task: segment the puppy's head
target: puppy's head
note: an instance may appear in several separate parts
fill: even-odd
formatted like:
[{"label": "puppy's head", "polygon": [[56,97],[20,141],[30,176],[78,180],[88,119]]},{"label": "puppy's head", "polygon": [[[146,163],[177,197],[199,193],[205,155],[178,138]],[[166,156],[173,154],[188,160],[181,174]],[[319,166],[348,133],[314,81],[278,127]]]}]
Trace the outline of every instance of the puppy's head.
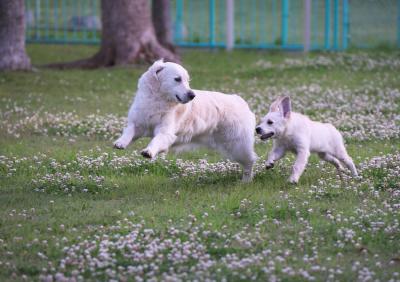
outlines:
[{"label": "puppy's head", "polygon": [[261,123],[256,127],[256,131],[260,136],[261,140],[265,140],[269,138],[274,138],[282,136],[286,128],[287,123],[290,118],[291,110],[291,102],[289,96],[284,96],[286,97],[281,97],[275,100],[271,105],[268,114],[261,119]]},{"label": "puppy's head", "polygon": [[178,64],[170,62],[164,62],[163,60],[159,60],[155,62],[143,76],[143,78],[147,84],[151,87],[154,93],[159,95],[162,99],[166,99],[170,102],[182,103],[183,104],[187,103],[195,98],[195,94],[191,89],[189,83],[189,76],[187,71],[183,67]]}]

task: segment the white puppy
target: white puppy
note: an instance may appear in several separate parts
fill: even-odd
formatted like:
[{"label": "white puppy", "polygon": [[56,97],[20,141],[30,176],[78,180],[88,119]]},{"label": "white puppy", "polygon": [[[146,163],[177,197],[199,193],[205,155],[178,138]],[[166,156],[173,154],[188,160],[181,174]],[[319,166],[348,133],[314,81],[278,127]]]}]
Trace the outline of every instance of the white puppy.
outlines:
[{"label": "white puppy", "polygon": [[123,149],[127,147],[130,142],[144,136],[153,138],[147,147],[141,152],[144,157],[153,158],[160,152],[167,152],[170,147],[179,150],[191,148],[202,145],[215,149],[241,164],[243,168],[243,175],[242,180],[246,182],[252,180],[252,168],[256,158],[253,148],[254,140],[255,117],[244,100],[236,95],[228,95],[216,92],[192,90],[189,85],[189,74],[181,65],[160,60],[155,62],[139,79],[137,92],[128,114],[128,123],[121,136],[114,144],[115,148]]},{"label": "white puppy", "polygon": [[339,172],[343,170],[341,163],[342,162],[350,169],[353,175],[357,176],[357,170],[352,160],[347,153],[344,145],[342,136],[336,128],[331,124],[312,121],[306,116],[295,112],[291,112],[291,103],[289,97],[282,97],[273,102],[268,113],[257,127],[256,132],[261,135],[262,140],[270,138],[274,138],[272,151],[269,153],[266,168],[269,169],[274,166],[274,162],[280,159],[285,155],[286,151],[292,151],[297,155],[289,181],[292,183],[297,183],[307,164],[310,152],[317,153],[322,159],[335,165]]}]

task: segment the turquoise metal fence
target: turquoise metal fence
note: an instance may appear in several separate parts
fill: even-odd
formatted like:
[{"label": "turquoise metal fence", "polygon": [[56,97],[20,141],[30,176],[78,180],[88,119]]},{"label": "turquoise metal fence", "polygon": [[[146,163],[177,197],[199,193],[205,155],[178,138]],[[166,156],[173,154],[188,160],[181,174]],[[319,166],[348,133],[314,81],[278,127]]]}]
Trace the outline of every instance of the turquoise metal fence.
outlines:
[{"label": "turquoise metal fence", "polygon": [[398,35],[400,31],[400,22],[398,19],[400,15],[400,0],[349,0],[349,10],[348,39],[349,37],[348,46],[351,47],[359,47],[364,48],[384,46],[385,47],[400,47],[398,39]]},{"label": "turquoise metal fence", "polygon": [[25,7],[26,37],[27,42],[50,43],[71,43],[98,44],[100,41],[101,26],[99,0],[74,1],[70,0],[25,0]]},{"label": "turquoise metal fence", "polygon": [[[311,4],[311,11],[310,46],[312,50],[342,50],[351,47],[395,46],[400,47],[400,0],[310,0]],[[234,48],[254,48],[296,50],[302,50],[304,46],[304,0],[232,0],[234,5]],[[27,42],[47,43],[64,43],[99,44],[101,34],[100,7],[100,0],[25,0],[26,37]],[[174,41],[178,46],[189,47],[207,47],[212,48],[225,47],[227,38],[226,23],[226,11],[227,0],[171,0]]]},{"label": "turquoise metal fence", "polygon": [[174,19],[174,24],[173,28],[174,32],[174,43],[183,47],[225,47],[225,1],[218,0],[192,1],[176,0],[171,2],[172,10],[172,19]]}]

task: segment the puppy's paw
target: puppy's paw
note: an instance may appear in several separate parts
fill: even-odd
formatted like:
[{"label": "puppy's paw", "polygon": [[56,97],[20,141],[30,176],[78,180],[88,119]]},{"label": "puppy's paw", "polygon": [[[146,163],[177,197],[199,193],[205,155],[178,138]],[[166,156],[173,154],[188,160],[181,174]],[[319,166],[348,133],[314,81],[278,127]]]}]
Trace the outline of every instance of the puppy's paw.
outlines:
[{"label": "puppy's paw", "polygon": [[267,171],[268,169],[272,169],[274,167],[274,163],[267,163],[266,166]]},{"label": "puppy's paw", "polygon": [[146,149],[145,149],[141,151],[141,155],[146,158],[152,159],[154,157],[150,150]]}]

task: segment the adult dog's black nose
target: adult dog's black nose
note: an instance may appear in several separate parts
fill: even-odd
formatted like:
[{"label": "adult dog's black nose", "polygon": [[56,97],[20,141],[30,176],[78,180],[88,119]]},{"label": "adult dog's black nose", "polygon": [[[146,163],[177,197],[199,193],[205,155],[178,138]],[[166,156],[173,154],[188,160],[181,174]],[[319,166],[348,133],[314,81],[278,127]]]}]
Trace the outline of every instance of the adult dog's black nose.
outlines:
[{"label": "adult dog's black nose", "polygon": [[188,95],[189,100],[193,100],[195,97],[196,96],[193,91],[192,92],[191,90],[187,92],[187,97]]},{"label": "adult dog's black nose", "polygon": [[261,134],[262,130],[261,127],[256,127],[256,132],[257,134]]}]

